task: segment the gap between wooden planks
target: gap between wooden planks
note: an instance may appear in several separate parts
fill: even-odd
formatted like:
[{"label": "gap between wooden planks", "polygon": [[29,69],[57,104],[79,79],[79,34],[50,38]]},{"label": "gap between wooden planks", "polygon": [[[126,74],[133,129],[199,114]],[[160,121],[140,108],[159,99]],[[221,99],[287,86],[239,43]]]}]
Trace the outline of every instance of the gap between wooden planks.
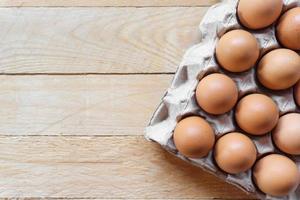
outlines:
[{"label": "gap between wooden planks", "polygon": [[141,8],[71,8],[0,8],[0,73],[66,73],[70,74],[77,73],[173,73],[179,64],[185,51],[191,46],[201,41],[198,25],[208,8],[198,7],[154,8],[155,7]]},{"label": "gap between wooden planks", "polygon": [[2,0],[0,2],[0,6],[39,6],[58,7],[73,6],[71,7],[78,6],[88,7],[95,6],[109,6],[120,7],[125,6],[127,7],[136,6],[134,7],[141,6],[145,7],[150,6],[156,7],[173,6],[209,6],[213,4],[218,2],[218,0]]},{"label": "gap between wooden planks", "polygon": [[137,199],[166,198],[170,199],[175,198],[187,199],[192,198],[203,199],[210,198],[213,194],[215,198],[242,199],[249,199],[254,198],[247,195],[198,168],[177,159],[153,143],[147,142],[142,136],[112,137],[65,137],[61,136],[55,137],[8,137],[0,136],[0,162],[0,197],[46,197],[50,198],[67,197],[95,198],[108,199],[112,198]]}]

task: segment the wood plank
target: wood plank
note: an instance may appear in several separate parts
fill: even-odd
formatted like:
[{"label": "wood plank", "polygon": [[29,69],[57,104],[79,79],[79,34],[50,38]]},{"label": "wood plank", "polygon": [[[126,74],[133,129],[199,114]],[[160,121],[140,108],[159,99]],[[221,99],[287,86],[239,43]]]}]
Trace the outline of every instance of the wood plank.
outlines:
[{"label": "wood plank", "polygon": [[151,73],[174,72],[179,64],[186,49],[199,41],[198,25],[207,8],[199,7],[153,8],[140,8],[132,7],[130,8],[0,8],[0,73]]},{"label": "wood plank", "polygon": [[24,7],[25,6],[46,6],[50,7],[67,6],[90,6],[88,7],[97,6],[112,6],[117,7],[128,6],[126,7],[132,6],[136,7],[137,6],[144,6],[142,7],[149,6],[155,7],[168,6],[209,6],[213,4],[218,2],[218,0],[125,0],[127,1],[121,0],[2,0],[0,2],[0,6],[20,6]]},{"label": "wood plank", "polygon": [[0,76],[0,100],[1,104],[0,115],[0,135],[55,135],[59,134],[70,135],[141,135],[151,116],[169,85],[173,75],[104,75],[62,76],[34,75],[36,76]]},{"label": "wood plank", "polygon": [[249,199],[251,197],[207,173],[176,158],[163,150],[156,144],[145,141],[142,136],[118,137],[65,137],[61,136],[55,137],[2,137],[0,139],[0,158],[1,162],[0,169],[0,197],[38,197],[99,198],[103,199],[114,198],[126,199],[177,198],[181,199],[196,198]]}]

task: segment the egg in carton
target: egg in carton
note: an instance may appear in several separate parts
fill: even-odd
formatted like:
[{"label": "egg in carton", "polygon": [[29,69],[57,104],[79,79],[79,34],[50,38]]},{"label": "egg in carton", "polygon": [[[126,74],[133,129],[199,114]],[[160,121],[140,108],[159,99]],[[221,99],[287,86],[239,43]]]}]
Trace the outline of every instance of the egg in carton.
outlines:
[{"label": "egg in carton", "polygon": [[[149,140],[157,142],[165,149],[178,157],[211,173],[249,193],[256,195],[259,199],[285,199],[289,200],[300,199],[300,186],[295,192],[291,193],[287,196],[278,198],[269,196],[261,192],[254,183],[252,177],[252,169],[242,173],[236,174],[230,174],[226,173],[219,168],[214,160],[213,151],[210,151],[206,157],[198,159],[191,159],[181,154],[176,148],[174,144],[173,137],[174,130],[178,122],[185,117],[193,115],[200,116],[210,123],[214,130],[217,139],[227,133],[238,131],[244,133],[236,124],[234,117],[234,110],[221,115],[211,115],[200,108],[196,101],[195,94],[196,87],[201,79],[207,75],[213,73],[221,73],[226,75],[233,79],[237,85],[239,93],[239,100],[247,94],[256,93],[262,93],[272,98],[278,107],[280,115],[292,112],[300,112],[299,108],[296,105],[293,94],[293,88],[279,91],[274,91],[267,89],[260,84],[256,77],[256,67],[241,73],[232,73],[225,70],[218,64],[215,53],[216,46],[220,38],[226,33],[231,30],[240,29],[245,29],[254,35],[260,46],[260,57],[272,50],[281,47],[276,38],[275,25],[259,30],[250,30],[240,25],[236,12],[237,12],[238,0],[225,0],[211,7],[207,12],[199,26],[202,37],[202,41],[189,49],[185,54],[181,63],[177,70],[174,78],[170,87],[165,94],[160,104],[152,117],[150,122],[145,131],[145,137]],[[284,154],[272,143],[271,132],[262,136],[247,135],[253,140],[257,150],[258,155],[258,159],[265,155],[273,153]],[[283,12],[287,10],[300,5],[300,0],[284,0]],[[295,156],[287,155],[295,161],[300,170],[300,156]]]}]

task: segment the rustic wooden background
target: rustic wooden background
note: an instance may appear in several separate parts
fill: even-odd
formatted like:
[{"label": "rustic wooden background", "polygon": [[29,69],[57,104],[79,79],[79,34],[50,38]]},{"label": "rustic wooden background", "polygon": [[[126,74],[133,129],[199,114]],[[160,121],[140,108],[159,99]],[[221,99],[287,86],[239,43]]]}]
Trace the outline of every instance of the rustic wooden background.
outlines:
[{"label": "rustic wooden background", "polygon": [[143,130],[168,86],[185,50],[200,39],[197,28],[199,23],[209,6],[218,0],[57,0],[0,0],[0,7],[0,124],[0,197],[94,198],[107,199],[251,199],[252,197],[208,174],[175,158],[164,151],[156,144],[144,140]]}]

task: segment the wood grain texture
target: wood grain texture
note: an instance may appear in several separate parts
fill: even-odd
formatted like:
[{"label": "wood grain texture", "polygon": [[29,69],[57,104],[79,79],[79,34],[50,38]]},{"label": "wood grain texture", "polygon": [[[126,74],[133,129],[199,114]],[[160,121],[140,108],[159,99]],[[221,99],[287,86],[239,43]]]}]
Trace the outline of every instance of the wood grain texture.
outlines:
[{"label": "wood grain texture", "polygon": [[197,27],[207,9],[202,7],[154,8],[135,8],[130,8],[0,8],[0,73],[151,73],[174,72],[179,64],[184,53],[188,47],[199,42],[200,37]]},{"label": "wood grain texture", "polygon": [[0,157],[1,161],[0,170],[0,197],[64,197],[99,198],[103,199],[114,198],[134,199],[163,198],[177,198],[182,199],[195,198],[199,199],[208,198],[213,194],[215,198],[234,199],[250,199],[251,197],[207,173],[176,158],[163,150],[157,145],[146,141],[142,136],[120,137],[65,137],[61,136],[55,137],[0,137]]},{"label": "wood grain texture", "polygon": [[209,6],[213,4],[218,2],[220,0],[125,0],[127,1],[121,0],[2,0],[0,2],[0,6],[20,6],[24,7],[29,6],[41,6],[56,7],[60,6],[61,7],[70,6],[74,7],[75,6],[87,7],[96,6],[107,6],[122,7],[124,6],[129,7],[134,6],[134,7],[138,6],[142,6],[144,7],[149,6],[153,7],[172,6]]},{"label": "wood grain texture", "polygon": [[0,115],[0,135],[58,135],[62,134],[67,135],[141,135],[151,116],[158,105],[164,93],[169,85],[173,75],[106,75],[66,76],[57,76],[38,75],[34,76],[0,76],[0,100],[1,104]]}]

